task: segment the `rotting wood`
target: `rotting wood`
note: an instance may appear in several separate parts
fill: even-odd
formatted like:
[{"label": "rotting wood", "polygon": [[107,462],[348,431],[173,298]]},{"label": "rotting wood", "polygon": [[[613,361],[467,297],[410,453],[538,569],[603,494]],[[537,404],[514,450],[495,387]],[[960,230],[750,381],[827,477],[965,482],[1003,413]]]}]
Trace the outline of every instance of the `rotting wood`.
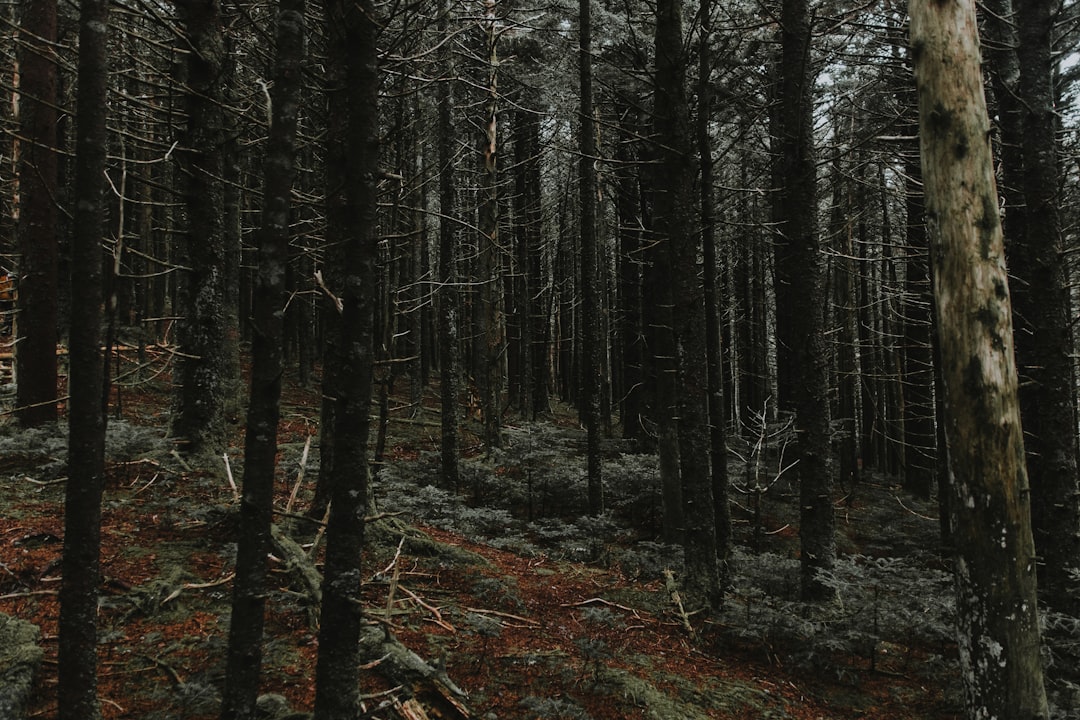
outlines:
[{"label": "rotting wood", "polygon": [[666,569],[662,572],[665,580],[665,587],[672,602],[676,607],[684,628],[692,637],[695,633],[690,621],[690,617],[685,608],[672,570]]}]

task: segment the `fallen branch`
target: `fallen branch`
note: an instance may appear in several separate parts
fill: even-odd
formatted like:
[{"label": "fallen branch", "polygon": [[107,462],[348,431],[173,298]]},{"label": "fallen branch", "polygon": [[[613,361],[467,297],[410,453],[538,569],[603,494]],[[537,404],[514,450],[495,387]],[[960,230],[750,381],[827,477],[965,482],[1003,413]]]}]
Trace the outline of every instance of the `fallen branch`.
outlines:
[{"label": "fallen branch", "polygon": [[444,620],[439,609],[427,603],[414,592],[399,583],[396,587],[406,594],[421,607],[427,610],[434,616],[433,621],[438,625],[449,632],[456,633],[456,629],[448,622]]},{"label": "fallen branch", "polygon": [[509,613],[493,610],[468,607],[464,608],[467,612],[471,612],[483,615],[492,615],[515,620],[534,626],[540,626],[539,622],[531,619]]},{"label": "fallen branch", "polygon": [[665,579],[665,588],[676,607],[684,628],[693,636],[694,632],[689,616],[684,607],[678,587],[675,580],[673,570],[666,569],[662,572]]},{"label": "fallen branch", "polygon": [[303,483],[308,457],[313,436],[309,434],[306,439],[305,444],[299,464],[299,468],[296,479],[285,508],[285,514],[290,512],[296,500],[299,489]]}]

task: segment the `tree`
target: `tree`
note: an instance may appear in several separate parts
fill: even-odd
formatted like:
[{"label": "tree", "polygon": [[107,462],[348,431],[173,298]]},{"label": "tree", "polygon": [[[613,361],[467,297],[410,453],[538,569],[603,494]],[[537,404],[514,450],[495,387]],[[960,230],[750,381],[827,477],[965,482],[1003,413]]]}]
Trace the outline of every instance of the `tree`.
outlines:
[{"label": "tree", "polygon": [[777,197],[777,229],[779,233],[776,262],[777,343],[786,346],[786,369],[779,370],[781,378],[788,376],[788,398],[783,397],[785,384],[781,384],[781,403],[787,402],[794,409],[797,438],[797,469],[800,486],[801,587],[804,599],[820,599],[829,593],[818,577],[820,571],[829,569],[835,561],[835,523],[832,500],[829,391],[828,378],[829,355],[825,341],[824,312],[827,303],[824,288],[824,264],[817,228],[817,186],[813,123],[810,10],[808,0],[783,0],[781,20],[781,47],[778,148],[774,157],[779,166],[777,176],[783,183]]},{"label": "tree", "polygon": [[342,367],[348,370],[338,378],[335,414],[335,454],[328,525],[316,681],[315,720],[353,720],[358,707],[361,560],[367,503],[369,466],[367,452],[372,381],[377,240],[375,229],[378,164],[378,75],[376,49],[377,13],[372,1],[325,0],[324,10],[328,33],[339,35],[330,45],[340,51],[327,60],[345,66],[347,114],[343,138],[328,138],[328,150],[342,153],[349,161],[342,179],[346,204],[342,299]]},{"label": "tree", "polygon": [[[460,451],[458,423],[459,412],[458,307],[458,294],[455,287],[456,245],[454,176],[453,129],[452,117],[453,103],[451,79],[452,56],[447,46],[443,52],[446,74],[437,85],[437,148],[439,171],[440,220],[439,225],[439,309],[438,322],[441,424],[440,445],[440,479],[443,487],[456,488],[460,481],[458,464]],[[449,0],[443,0],[440,6],[439,29],[444,37],[448,28],[450,8]]]},{"label": "tree", "polygon": [[597,516],[603,512],[604,505],[600,450],[599,404],[602,381],[599,356],[600,332],[596,212],[596,174],[597,150],[593,94],[591,0],[579,0],[579,39],[580,125],[579,190],[581,237],[581,281],[583,288],[582,325],[582,355],[580,412],[587,435],[587,477],[589,514]]},{"label": "tree", "polygon": [[177,404],[173,418],[173,433],[182,443],[186,453],[218,456],[224,445],[224,277],[225,257],[223,166],[223,109],[221,79],[224,51],[220,0],[193,0],[182,4],[189,48],[187,71],[188,148],[185,154],[187,229],[185,246],[188,269],[184,285],[183,301],[184,311],[178,334],[182,354],[179,359]]},{"label": "tree", "polygon": [[687,59],[684,49],[681,11],[678,2],[663,0],[657,4],[654,126],[658,158],[655,204],[656,228],[671,257],[672,319],[676,352],[678,453],[683,495],[685,587],[693,602],[719,607],[722,592],[719,584],[712,479],[709,468],[708,385],[706,354],[706,320],[704,294],[698,265],[699,243],[691,223],[694,213],[692,184],[693,178],[692,138],[685,82]]},{"label": "tree", "polygon": [[261,666],[267,560],[270,551],[273,498],[282,377],[283,309],[287,302],[284,271],[289,249],[291,193],[294,176],[295,148],[304,44],[304,0],[280,0],[278,5],[275,78],[269,97],[271,120],[265,161],[262,222],[259,244],[259,272],[254,305],[251,386],[245,441],[243,492],[240,507],[240,523],[226,671],[221,717],[225,720],[255,718]]},{"label": "tree", "polygon": [[34,426],[57,420],[58,258],[58,208],[59,186],[57,149],[58,145],[58,75],[55,45],[57,38],[57,0],[27,0],[23,5],[19,51],[19,113],[23,142],[19,143],[18,161],[19,215],[17,233],[20,258],[18,266],[17,328],[19,337],[16,347],[17,417],[24,426]]},{"label": "tree", "polygon": [[703,285],[705,309],[705,335],[707,370],[709,430],[709,452],[717,551],[720,562],[720,586],[725,587],[730,579],[730,562],[732,539],[731,518],[728,492],[726,428],[721,351],[719,295],[717,284],[717,261],[713,190],[714,168],[710,130],[712,91],[712,61],[710,44],[712,40],[712,0],[700,0],[699,9],[700,22],[697,136],[700,172],[701,240],[703,259]]},{"label": "tree", "polygon": [[72,306],[70,331],[69,412],[69,454],[64,506],[64,543],[61,568],[58,671],[59,720],[92,720],[100,716],[97,695],[97,627],[100,568],[101,503],[105,473],[105,363],[102,351],[101,310],[103,297],[101,235],[105,222],[104,178],[107,148],[108,0],[83,0],[80,7],[75,181],[72,262],[80,271],[71,275]]},{"label": "tree", "polygon": [[1034,547],[1029,517],[1029,500],[1013,350],[1012,318],[990,143],[990,130],[983,91],[974,1],[943,2],[914,0],[911,5],[911,34],[919,108],[921,152],[946,403],[957,606],[958,637],[968,717],[1048,718],[1041,664]]},{"label": "tree", "polygon": [[1070,573],[1080,568],[1080,487],[1078,473],[1072,327],[1073,321],[1059,207],[1058,112],[1055,106],[1054,74],[1056,61],[1052,52],[1053,25],[1061,0],[1041,0],[1018,3],[1013,17],[1018,27],[1018,83],[1015,88],[1020,119],[1021,170],[1010,173],[1021,181],[1025,210],[1009,249],[1016,335],[1017,360],[1021,377],[1020,396],[1029,479],[1032,491],[1032,521],[1037,551],[1040,557],[1039,580],[1047,601],[1062,610],[1080,610],[1080,601],[1071,590]]}]

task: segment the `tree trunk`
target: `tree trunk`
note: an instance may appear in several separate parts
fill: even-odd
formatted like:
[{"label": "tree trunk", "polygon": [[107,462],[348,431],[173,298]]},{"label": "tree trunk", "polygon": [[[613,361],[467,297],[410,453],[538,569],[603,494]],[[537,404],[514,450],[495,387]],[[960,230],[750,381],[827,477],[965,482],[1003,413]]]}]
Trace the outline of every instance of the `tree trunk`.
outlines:
[{"label": "tree trunk", "polygon": [[379,150],[378,143],[378,77],[376,43],[378,18],[371,0],[349,3],[339,0],[326,0],[325,12],[328,33],[337,36],[332,45],[346,55],[329,58],[328,63],[344,63],[348,113],[344,142],[329,146],[332,153],[341,151],[348,160],[343,179],[346,204],[342,297],[343,305],[342,330],[343,366],[349,370],[338,378],[338,394],[335,412],[335,459],[331,487],[332,498],[326,536],[326,551],[317,667],[314,720],[353,720],[358,708],[361,561],[369,472],[367,451],[373,363],[374,309],[377,298],[375,261],[377,257],[376,204]]},{"label": "tree trunk", "polygon": [[224,315],[223,311],[225,259],[222,137],[223,113],[221,74],[224,52],[220,0],[193,0],[183,5],[190,49],[187,72],[188,149],[185,154],[187,224],[186,251],[189,268],[183,300],[183,316],[177,333],[182,354],[178,361],[179,388],[172,430],[187,454],[218,457],[224,446]]},{"label": "tree trunk", "polygon": [[58,74],[54,43],[57,39],[57,0],[25,0],[23,9],[18,57],[20,74],[18,86],[21,141],[18,146],[18,222],[17,233],[19,254],[16,329],[17,418],[23,426],[29,427],[57,421],[58,231],[58,208],[59,186],[57,154]]},{"label": "tree trunk", "polygon": [[71,289],[69,439],[68,477],[65,485],[64,540],[61,570],[58,665],[58,719],[63,720],[93,720],[101,716],[97,696],[97,633],[101,511],[104,471],[106,417],[104,392],[105,363],[102,351],[101,310],[103,299],[101,235],[105,218],[104,177],[107,157],[108,3],[104,0],[82,0],[80,15],[77,124],[72,261],[80,272],[72,274]]},{"label": "tree trunk", "polygon": [[916,84],[919,101],[921,151],[946,400],[956,569],[958,637],[968,717],[1048,718],[1041,664],[1034,547],[1030,528],[1028,492],[1013,346],[1012,320],[980,62],[974,1],[914,0],[910,8]]},{"label": "tree trunk", "polygon": [[1027,449],[1027,468],[1032,491],[1032,520],[1037,551],[1040,557],[1039,576],[1045,599],[1057,609],[1075,614],[1080,607],[1080,597],[1070,590],[1070,572],[1080,569],[1080,498],[1076,446],[1076,397],[1073,384],[1072,325],[1060,213],[1057,125],[1053,79],[1055,60],[1052,55],[1053,23],[1061,4],[1060,0],[1029,0],[1017,5],[1016,18],[1019,29],[1019,101],[1024,110],[1022,128],[1023,186],[1026,209],[1024,233],[1013,238],[1012,262],[1015,316],[1022,320],[1015,338],[1021,383],[1021,405]]},{"label": "tree trunk", "polygon": [[718,573],[712,479],[709,469],[708,378],[706,359],[706,321],[703,285],[700,281],[698,236],[692,228],[693,206],[692,140],[685,86],[687,59],[683,47],[682,16],[677,2],[665,0],[657,5],[656,46],[656,103],[653,117],[659,157],[655,206],[656,227],[671,256],[672,315],[677,377],[677,424],[680,474],[683,494],[685,588],[691,603],[719,607],[722,597]]},{"label": "tree trunk", "polygon": [[[439,238],[439,308],[438,325],[439,343],[441,428],[440,443],[440,478],[442,487],[455,490],[460,483],[459,466],[460,446],[458,424],[459,413],[458,306],[458,294],[455,286],[456,246],[453,137],[451,79],[453,73],[452,56],[448,47],[444,45],[444,77],[437,87],[439,187],[440,207]],[[441,36],[447,37],[450,8],[449,0],[443,0],[440,6],[439,27]]]},{"label": "tree trunk", "polygon": [[824,333],[824,311],[827,300],[824,289],[824,260],[819,247],[817,212],[816,164],[814,153],[810,14],[808,0],[784,0],[782,14],[782,65],[779,176],[785,184],[781,191],[778,230],[781,236],[776,259],[777,340],[787,345],[790,379],[790,398],[796,417],[798,472],[800,487],[801,588],[804,599],[821,599],[829,594],[817,575],[832,566],[836,554],[830,459],[831,454],[828,373],[829,356]]},{"label": "tree trunk", "polygon": [[721,323],[717,282],[718,276],[713,198],[713,164],[710,134],[712,87],[710,74],[712,70],[711,47],[711,0],[699,0],[699,20],[701,27],[699,46],[699,74],[697,132],[700,171],[701,239],[704,264],[703,283],[705,310],[705,338],[708,396],[709,460],[714,510],[714,522],[721,588],[725,588],[731,579],[732,531],[728,489],[725,404],[724,400],[721,349]]},{"label": "tree trunk", "polygon": [[618,221],[618,293],[620,304],[618,315],[618,334],[621,353],[621,387],[620,415],[623,438],[643,445],[646,438],[645,417],[644,378],[645,335],[643,326],[642,281],[643,250],[641,246],[642,225],[638,171],[634,164],[633,139],[637,133],[633,110],[627,106],[619,109],[619,138],[616,154],[618,172],[616,183],[616,210]]},{"label": "tree trunk", "polygon": [[596,175],[597,149],[593,97],[591,0],[579,0],[579,27],[580,135],[579,182],[581,257],[581,281],[583,293],[582,318],[582,364],[580,377],[581,393],[579,406],[581,419],[587,433],[587,482],[589,515],[598,516],[604,511],[604,502],[600,451],[599,396],[601,388],[600,360],[599,356],[600,332],[596,213],[597,180]]},{"label": "tree trunk", "polygon": [[253,720],[256,716],[256,702],[260,680],[265,603],[268,592],[266,581],[267,557],[271,548],[271,527],[283,367],[282,350],[284,325],[282,311],[288,299],[284,282],[290,237],[291,193],[295,170],[295,150],[304,45],[304,20],[305,0],[279,0],[276,36],[276,62],[274,82],[270,92],[271,117],[264,169],[263,204],[259,242],[259,266],[254,305],[251,386],[245,437],[244,470],[236,566],[221,716],[222,720]]},{"label": "tree trunk", "polygon": [[499,148],[497,117],[499,92],[497,86],[499,61],[498,46],[500,35],[496,13],[496,0],[484,0],[484,14],[481,26],[486,59],[487,80],[480,144],[480,156],[481,190],[478,226],[480,230],[479,244],[480,322],[481,337],[477,365],[485,444],[488,449],[501,446],[501,412],[503,345],[502,318],[499,309],[499,212],[497,155]]}]

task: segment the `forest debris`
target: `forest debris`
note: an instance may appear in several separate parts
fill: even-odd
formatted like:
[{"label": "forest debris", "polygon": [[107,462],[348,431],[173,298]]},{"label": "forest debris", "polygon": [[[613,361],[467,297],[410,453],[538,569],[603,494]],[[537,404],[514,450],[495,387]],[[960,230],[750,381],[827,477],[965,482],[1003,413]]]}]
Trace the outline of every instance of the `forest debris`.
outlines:
[{"label": "forest debris", "polygon": [[483,615],[492,615],[522,622],[532,626],[538,626],[541,624],[537,621],[532,619],[509,613],[495,610],[466,607],[466,611]]},{"label": "forest debris", "polygon": [[271,537],[276,553],[286,561],[286,571],[299,581],[309,601],[309,619],[312,627],[317,626],[319,609],[322,601],[321,587],[322,577],[302,547],[294,541],[276,524],[271,524]]},{"label": "forest debris", "polygon": [[299,463],[299,467],[296,480],[294,484],[284,511],[286,514],[290,513],[298,495],[299,489],[303,482],[312,439],[314,435],[308,433]]},{"label": "forest debris", "polygon": [[693,636],[694,632],[693,628],[690,622],[689,615],[685,609],[681,597],[674,575],[673,571],[669,569],[664,569],[663,574],[665,581],[665,588],[676,607],[684,628]]},{"label": "forest debris", "polygon": [[233,493],[234,501],[239,503],[240,499],[240,494],[234,479],[229,459],[227,453],[223,453],[222,458],[223,458],[226,471],[226,475],[228,483]]},{"label": "forest debris", "polygon": [[443,619],[440,609],[426,602],[414,592],[399,583],[396,586],[411,598],[415,602],[421,607],[429,611],[433,616],[433,622],[448,631],[454,633],[456,630],[453,625]]},{"label": "forest debris", "polygon": [[[360,646],[361,660],[382,659],[377,667],[382,675],[392,684],[410,687],[415,705],[409,709],[419,708],[425,715],[405,715],[395,706],[402,718],[424,718],[435,717],[441,720],[466,720],[473,715],[462,701],[469,696],[449,678],[442,659],[433,666],[402,644],[380,625],[364,625],[361,630]],[[427,709],[432,709],[433,715],[427,715]]]}]

